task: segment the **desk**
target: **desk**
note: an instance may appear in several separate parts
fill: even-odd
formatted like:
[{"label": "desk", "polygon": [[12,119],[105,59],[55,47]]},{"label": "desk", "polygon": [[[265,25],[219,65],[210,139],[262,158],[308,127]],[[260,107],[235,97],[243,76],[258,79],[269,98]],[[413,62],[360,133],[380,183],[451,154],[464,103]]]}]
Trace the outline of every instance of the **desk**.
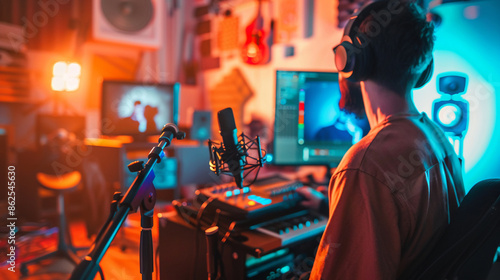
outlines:
[{"label": "desk", "polygon": [[[180,198],[180,187],[193,184],[198,185],[207,184],[211,185],[220,183],[220,179],[209,170],[209,151],[207,146],[196,141],[183,140],[181,141],[176,141],[170,146],[165,149],[166,157],[154,167],[155,177],[154,183],[155,187],[158,192],[158,198],[169,200]],[[136,177],[136,173],[131,173],[128,169],[128,164],[139,159],[146,163],[150,150],[158,144],[153,142],[125,143],[116,140],[100,139],[86,139],[85,142],[91,151],[89,156],[99,163],[101,169],[105,175],[107,183],[114,191],[126,191]]]}]

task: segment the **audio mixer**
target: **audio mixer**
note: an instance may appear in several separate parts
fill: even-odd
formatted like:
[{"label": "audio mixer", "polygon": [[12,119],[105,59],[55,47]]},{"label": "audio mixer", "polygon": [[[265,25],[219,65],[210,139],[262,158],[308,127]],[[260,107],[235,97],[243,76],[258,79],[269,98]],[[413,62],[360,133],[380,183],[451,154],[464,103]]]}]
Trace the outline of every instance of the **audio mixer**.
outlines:
[{"label": "audio mixer", "polygon": [[271,213],[285,211],[298,206],[298,202],[303,199],[295,190],[303,185],[301,182],[274,177],[270,179],[261,181],[250,187],[239,188],[233,183],[225,184],[199,190],[195,191],[199,203],[207,202],[211,208],[217,208],[229,215],[238,220],[245,219],[255,219]]}]

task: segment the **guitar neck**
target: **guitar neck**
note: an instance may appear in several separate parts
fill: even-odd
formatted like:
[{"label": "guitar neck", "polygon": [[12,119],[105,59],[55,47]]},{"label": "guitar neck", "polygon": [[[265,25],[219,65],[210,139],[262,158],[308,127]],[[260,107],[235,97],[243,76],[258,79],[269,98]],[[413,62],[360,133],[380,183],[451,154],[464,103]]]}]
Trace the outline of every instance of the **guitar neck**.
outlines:
[{"label": "guitar neck", "polygon": [[255,20],[256,24],[256,28],[260,30],[261,29],[263,29],[263,18],[261,10],[262,6],[262,0],[258,0],[258,2],[257,15]]}]

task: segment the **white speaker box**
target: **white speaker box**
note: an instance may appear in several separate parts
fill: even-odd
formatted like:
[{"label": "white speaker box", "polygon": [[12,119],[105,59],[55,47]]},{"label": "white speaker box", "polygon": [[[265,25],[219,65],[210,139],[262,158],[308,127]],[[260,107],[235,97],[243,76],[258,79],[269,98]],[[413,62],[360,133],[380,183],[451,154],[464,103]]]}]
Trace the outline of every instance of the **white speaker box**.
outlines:
[{"label": "white speaker box", "polygon": [[94,40],[115,43],[130,45],[143,48],[158,49],[161,43],[161,36],[165,29],[164,23],[166,14],[164,0],[93,0],[92,13],[92,32]]}]

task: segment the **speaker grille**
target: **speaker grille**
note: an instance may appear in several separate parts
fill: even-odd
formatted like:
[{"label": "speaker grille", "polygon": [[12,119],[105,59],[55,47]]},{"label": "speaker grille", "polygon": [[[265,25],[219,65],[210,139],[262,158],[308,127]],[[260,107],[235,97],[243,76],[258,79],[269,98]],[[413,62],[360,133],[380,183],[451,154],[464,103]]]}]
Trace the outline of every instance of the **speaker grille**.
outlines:
[{"label": "speaker grille", "polygon": [[136,32],[145,28],[152,20],[154,13],[154,8],[152,2],[149,0],[108,0],[106,1],[101,1],[101,9],[105,18],[106,18],[111,25],[122,31],[129,32]]}]

